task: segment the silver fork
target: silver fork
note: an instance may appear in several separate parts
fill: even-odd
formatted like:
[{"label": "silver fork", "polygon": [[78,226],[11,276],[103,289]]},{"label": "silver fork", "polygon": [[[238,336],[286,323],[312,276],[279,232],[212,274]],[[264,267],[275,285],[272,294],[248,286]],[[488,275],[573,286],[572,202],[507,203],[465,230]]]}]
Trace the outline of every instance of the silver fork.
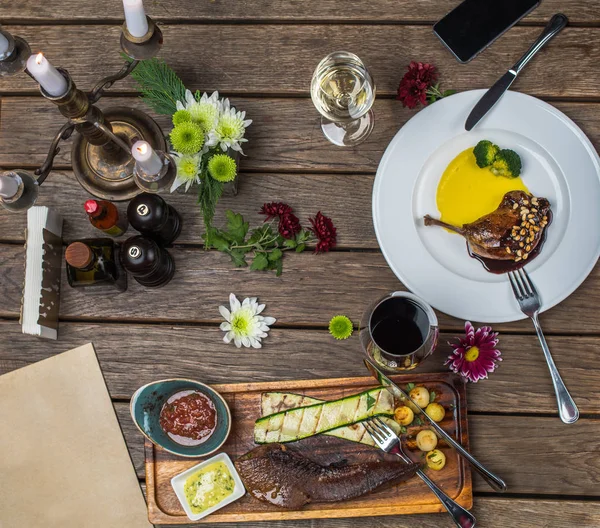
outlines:
[{"label": "silver fork", "polygon": [[565,423],[570,424],[576,422],[579,417],[579,411],[574,401],[568,391],[562,379],[554,362],[547,344],[539,322],[538,317],[541,305],[540,298],[535,288],[526,271],[522,268],[516,271],[509,272],[508,275],[515,297],[519,304],[521,311],[526,315],[532,319],[534,326],[542,348],[551,376],[557,401],[560,418]]},{"label": "silver fork", "polygon": [[[387,453],[395,454],[408,463],[414,463],[403,451],[401,441],[391,428],[380,419],[376,417],[363,422],[363,424],[377,446],[382,450]],[[444,506],[453,519],[456,525],[460,528],[472,528],[476,526],[476,519],[470,512],[459,505],[441,490],[420,468],[416,473],[429,487]]]}]

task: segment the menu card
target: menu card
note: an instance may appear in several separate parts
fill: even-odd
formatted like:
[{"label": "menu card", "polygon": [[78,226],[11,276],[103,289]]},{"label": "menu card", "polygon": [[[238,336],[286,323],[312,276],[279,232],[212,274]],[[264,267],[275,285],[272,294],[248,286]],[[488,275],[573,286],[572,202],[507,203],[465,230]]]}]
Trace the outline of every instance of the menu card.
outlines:
[{"label": "menu card", "polygon": [[146,506],[93,346],[89,344],[0,376],[0,528],[149,528]]}]

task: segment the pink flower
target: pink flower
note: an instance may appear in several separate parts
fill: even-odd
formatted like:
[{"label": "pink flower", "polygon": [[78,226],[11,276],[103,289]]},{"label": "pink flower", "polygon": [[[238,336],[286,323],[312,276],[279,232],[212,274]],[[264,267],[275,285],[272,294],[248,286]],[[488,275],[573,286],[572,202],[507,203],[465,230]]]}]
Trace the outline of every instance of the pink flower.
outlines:
[{"label": "pink flower", "polygon": [[496,349],[499,340],[497,339],[498,333],[492,331],[491,327],[485,326],[476,330],[468,320],[465,324],[465,338],[459,338],[459,344],[455,344],[449,343],[453,349],[452,353],[444,364],[449,365],[452,371],[461,375],[472,382],[476,382],[481,379],[487,379],[489,373],[494,371],[497,366],[497,362],[502,360],[500,351]]}]

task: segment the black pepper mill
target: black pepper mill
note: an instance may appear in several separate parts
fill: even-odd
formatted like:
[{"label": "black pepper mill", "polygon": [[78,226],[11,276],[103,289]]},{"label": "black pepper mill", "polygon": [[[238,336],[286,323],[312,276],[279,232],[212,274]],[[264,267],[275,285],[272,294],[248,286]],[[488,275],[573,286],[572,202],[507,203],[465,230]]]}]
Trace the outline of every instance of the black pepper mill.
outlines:
[{"label": "black pepper mill", "polygon": [[175,272],[175,264],[173,259],[167,250],[159,246],[156,241],[144,236],[136,236],[128,239],[122,246],[121,253],[121,262],[123,266],[134,278],[137,282],[146,287],[154,288],[166,285],[172,278]]},{"label": "black pepper mill", "polygon": [[141,193],[130,201],[127,211],[128,220],[131,226],[144,235],[153,239],[160,244],[164,246],[170,245],[179,235],[181,231],[182,220],[176,210],[157,194]]}]

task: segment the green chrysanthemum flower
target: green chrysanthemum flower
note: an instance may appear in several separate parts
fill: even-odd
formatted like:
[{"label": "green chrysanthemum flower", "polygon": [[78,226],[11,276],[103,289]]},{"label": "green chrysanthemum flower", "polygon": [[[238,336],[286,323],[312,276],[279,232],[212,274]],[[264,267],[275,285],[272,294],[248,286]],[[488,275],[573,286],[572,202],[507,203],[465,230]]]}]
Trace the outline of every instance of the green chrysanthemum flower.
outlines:
[{"label": "green chrysanthemum flower", "polygon": [[335,339],[342,340],[349,338],[353,332],[353,325],[350,319],[343,315],[337,315],[332,318],[329,323],[329,332]]},{"label": "green chrysanthemum flower", "polygon": [[192,122],[198,124],[206,134],[214,128],[219,112],[218,108],[214,105],[209,103],[195,103],[187,108],[190,114]]},{"label": "green chrysanthemum flower", "polygon": [[202,129],[196,124],[189,122],[183,122],[176,126],[170,133],[170,139],[174,150],[186,155],[192,155],[198,153],[201,149],[203,147],[205,138]]},{"label": "green chrysanthemum flower", "polygon": [[209,174],[216,180],[220,182],[228,182],[233,180],[236,176],[237,172],[237,168],[235,160],[231,157],[225,154],[217,154],[210,159],[207,166]]},{"label": "green chrysanthemum flower", "polygon": [[192,117],[190,112],[186,110],[177,110],[174,115],[173,113],[172,121],[175,126],[182,124],[180,123],[190,122],[192,121]]}]

